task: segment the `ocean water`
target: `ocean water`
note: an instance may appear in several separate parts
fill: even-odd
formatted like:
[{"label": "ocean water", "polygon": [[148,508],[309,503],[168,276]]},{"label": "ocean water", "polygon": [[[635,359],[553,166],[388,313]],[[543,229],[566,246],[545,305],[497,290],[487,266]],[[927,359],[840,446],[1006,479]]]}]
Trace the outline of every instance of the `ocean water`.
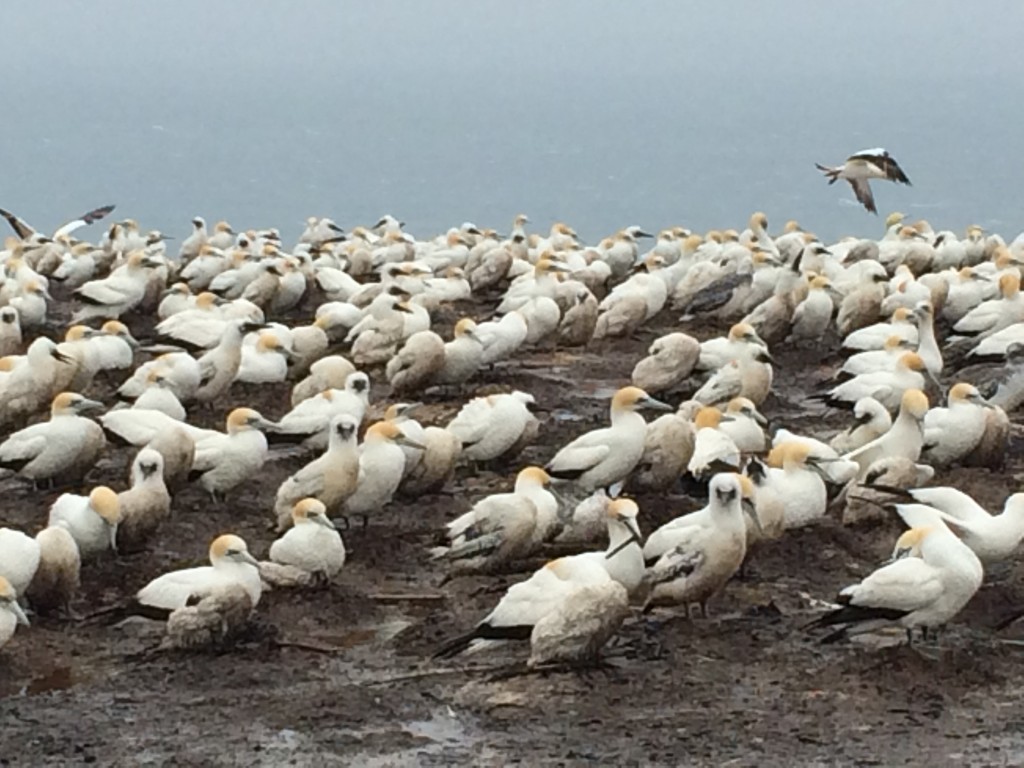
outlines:
[{"label": "ocean water", "polygon": [[[591,242],[623,226],[742,227],[753,210],[765,210],[774,230],[791,217],[825,237],[881,234],[885,213],[896,210],[957,230],[972,222],[1011,236],[1024,228],[1020,190],[1024,160],[1024,60],[1017,55],[1024,5],[1010,0],[976,4],[919,1],[840,4],[803,0],[711,2],[569,0],[348,2],[331,0],[255,1],[16,0],[5,7],[0,165],[0,204],[46,230],[93,206],[115,202],[119,215],[181,237],[195,214],[245,227],[276,226],[293,239],[307,215],[330,215],[344,226],[373,222],[386,211],[402,218],[415,235],[433,234],[466,221],[507,230],[514,215],[524,211],[538,231],[564,219]],[[813,163],[839,163],[851,151],[887,146],[913,181],[913,188],[875,182],[879,218],[858,207],[847,185],[827,186]]]}]

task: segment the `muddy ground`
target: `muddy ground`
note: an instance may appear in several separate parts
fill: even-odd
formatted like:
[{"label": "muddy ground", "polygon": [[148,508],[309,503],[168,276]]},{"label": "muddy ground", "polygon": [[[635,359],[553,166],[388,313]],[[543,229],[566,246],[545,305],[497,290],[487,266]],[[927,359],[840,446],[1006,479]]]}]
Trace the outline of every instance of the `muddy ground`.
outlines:
[{"label": "muddy ground", "polygon": [[[466,764],[769,765],[1019,764],[1024,758],[1024,650],[1023,629],[990,629],[1011,607],[1024,604],[1024,577],[1018,566],[993,574],[962,616],[935,644],[913,649],[880,643],[821,646],[799,629],[813,616],[813,603],[870,572],[891,548],[897,526],[851,531],[831,522],[790,534],[755,556],[746,581],[734,581],[712,606],[712,618],[690,620],[667,613],[628,620],[601,670],[508,676],[528,653],[520,647],[449,663],[432,663],[430,653],[445,639],[472,626],[519,576],[459,580],[437,589],[442,573],[425,554],[437,528],[484,494],[509,489],[516,470],[525,463],[542,463],[572,436],[605,422],[608,394],[624,382],[652,339],[672,326],[675,313],[665,312],[637,339],[620,340],[585,350],[532,351],[476,379],[462,397],[427,397],[426,421],[443,422],[474,390],[489,384],[527,389],[549,410],[538,443],[501,472],[458,473],[443,495],[399,500],[362,527],[343,532],[350,559],[336,583],[324,591],[266,593],[246,640],[230,652],[183,655],[156,651],[161,630],[135,621],[119,626],[38,618],[0,653],[0,764],[349,765],[381,766]],[[117,603],[166,569],[203,563],[209,541],[223,531],[240,533],[259,556],[267,552],[274,489],[302,460],[276,460],[227,504],[213,507],[200,488],[189,488],[174,499],[173,516],[151,552],[87,565],[76,610],[82,615]],[[777,387],[763,409],[775,424],[821,436],[844,424],[844,415],[803,402],[840,360],[836,355],[777,348]],[[17,480],[0,481],[0,524],[38,530],[56,493],[36,493]],[[957,469],[939,476],[994,507],[1016,488],[1023,457],[1013,450],[1006,473]],[[288,408],[288,387],[235,389],[226,402],[193,418],[200,424],[218,426],[231,406],[247,404],[276,419]],[[680,494],[639,499],[645,531],[703,502]],[[113,448],[86,482],[124,488],[131,452]],[[682,329],[704,338],[721,330],[693,325]],[[137,318],[130,324],[144,338],[150,322]],[[450,329],[455,311],[447,311],[435,327]],[[110,383],[96,391],[111,403]],[[377,381],[374,401],[387,394]]]}]

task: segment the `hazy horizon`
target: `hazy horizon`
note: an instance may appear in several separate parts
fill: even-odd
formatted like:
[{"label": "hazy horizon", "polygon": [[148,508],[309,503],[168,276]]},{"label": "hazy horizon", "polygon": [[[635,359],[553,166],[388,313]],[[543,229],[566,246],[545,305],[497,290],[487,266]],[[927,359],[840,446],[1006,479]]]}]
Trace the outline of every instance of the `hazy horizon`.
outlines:
[{"label": "hazy horizon", "polygon": [[[838,5],[792,0],[780,3],[544,2],[295,2],[142,3],[106,0],[84,4],[62,0],[44,3],[15,2],[8,10],[6,140],[0,148],[0,204],[45,231],[97,204],[117,203],[116,215],[182,238],[193,215],[229,220],[238,228],[276,226],[291,241],[308,215],[329,215],[347,228],[392,213],[407,222],[409,231],[425,237],[467,220],[506,231],[515,213],[529,214],[532,230],[545,231],[553,220],[569,221],[590,243],[623,226],[742,227],[753,210],[765,210],[775,231],[790,217],[824,237],[882,234],[884,215],[894,209],[956,231],[973,222],[1012,237],[1024,227],[1016,195],[1024,147],[1020,106],[1012,99],[1024,77],[1024,66],[1013,53],[1024,4],[987,2],[983,9],[952,2]],[[813,163],[839,163],[850,151],[887,146],[915,186],[873,183],[880,216],[866,214],[845,184],[828,187]]]}]

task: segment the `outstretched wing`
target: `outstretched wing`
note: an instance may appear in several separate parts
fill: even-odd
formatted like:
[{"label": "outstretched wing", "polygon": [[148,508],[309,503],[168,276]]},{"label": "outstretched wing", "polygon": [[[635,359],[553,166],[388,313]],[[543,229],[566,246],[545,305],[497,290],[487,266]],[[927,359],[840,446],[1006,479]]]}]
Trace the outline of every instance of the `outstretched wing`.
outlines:
[{"label": "outstretched wing", "polygon": [[23,220],[18,217],[14,214],[0,208],[0,213],[7,221],[19,237],[23,240],[29,238],[36,231]]},{"label": "outstretched wing", "polygon": [[911,185],[910,180],[887,150],[879,148],[859,152],[851,156],[848,160],[857,160],[869,163],[876,167],[884,176],[885,180]]},{"label": "outstretched wing", "polygon": [[868,180],[863,178],[848,179],[858,201],[871,213],[877,214],[877,210]]},{"label": "outstretched wing", "polygon": [[54,233],[54,238],[70,234],[81,227],[89,225],[105,217],[114,210],[115,205],[107,205],[92,210],[82,215],[82,216],[63,225]]}]

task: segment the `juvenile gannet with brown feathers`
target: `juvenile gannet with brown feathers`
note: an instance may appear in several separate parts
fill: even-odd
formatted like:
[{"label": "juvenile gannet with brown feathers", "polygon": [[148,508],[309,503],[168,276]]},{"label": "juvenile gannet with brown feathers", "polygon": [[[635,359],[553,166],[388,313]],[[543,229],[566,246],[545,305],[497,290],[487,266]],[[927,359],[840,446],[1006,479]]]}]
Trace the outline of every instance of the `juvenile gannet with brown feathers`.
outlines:
[{"label": "juvenile gannet with brown feathers", "polygon": [[62,494],[49,509],[48,526],[65,526],[74,539],[81,557],[85,559],[99,555],[110,550],[116,551],[116,540],[117,528],[121,518],[120,502],[116,493],[106,486],[97,486],[86,496],[80,496],[68,493]]},{"label": "juvenile gannet with brown feathers", "polygon": [[647,423],[637,411],[645,407],[668,411],[671,407],[655,399],[637,387],[627,387],[617,391],[612,399],[610,413],[611,426],[589,432],[577,438],[557,452],[545,468],[554,478],[573,481],[581,490],[589,491],[621,481],[633,470],[643,454]]},{"label": "juvenile gannet with brown feathers", "polygon": [[32,425],[9,436],[0,446],[0,468],[11,470],[39,485],[44,482],[59,479],[66,482],[81,478],[96,462],[106,443],[102,428],[91,420],[80,415],[86,411],[103,408],[102,404],[75,393],[64,392],[55,397],[52,404],[50,420]]},{"label": "juvenile gannet with brown feathers", "polygon": [[18,311],[13,307],[7,306],[0,309],[0,357],[17,354],[22,348],[22,333]]},{"label": "juvenile gannet with brown feathers", "polygon": [[415,392],[422,389],[439,374],[445,365],[445,343],[439,335],[429,330],[413,333],[385,366],[385,375],[392,388],[393,393],[398,394]]},{"label": "juvenile gannet with brown feathers", "polygon": [[354,493],[358,484],[360,464],[357,436],[359,423],[351,416],[342,413],[331,420],[328,447],[324,454],[307,464],[285,480],[278,489],[275,502],[275,508],[278,530],[285,530],[293,518],[296,505],[304,499],[312,498],[321,502],[330,514],[338,511],[346,499]]},{"label": "juvenile gannet with brown feathers", "polygon": [[830,167],[816,164],[817,168],[825,174],[831,184],[839,179],[848,180],[858,201],[871,213],[878,213],[869,183],[870,179],[881,179],[910,185],[912,183],[886,149],[879,148],[860,151],[850,156],[842,166]]},{"label": "juvenile gannet with brown feathers", "polygon": [[675,413],[664,414],[646,425],[643,455],[627,479],[626,486],[630,492],[655,492],[664,491],[672,487],[686,471],[695,447],[695,429],[688,415],[690,403],[683,403]]},{"label": "juvenile gannet with brown feathers", "polygon": [[117,547],[119,552],[135,552],[144,549],[163,521],[169,517],[171,498],[163,477],[164,462],[163,456],[152,448],[147,447],[139,451],[131,466],[131,488],[118,494],[120,509],[120,522],[117,529]]},{"label": "juvenile gannet with brown feathers", "polygon": [[77,544],[69,529],[63,524],[45,527],[35,537],[39,550],[39,563],[26,595],[33,609],[43,614],[58,610],[70,617],[71,603],[78,591],[80,583],[81,558]]},{"label": "juvenile gannet with brown feathers", "polygon": [[668,391],[684,381],[694,369],[700,357],[700,344],[692,337],[684,333],[673,332],[659,338],[654,341],[648,350],[648,356],[638,361],[632,372],[631,380],[634,385],[652,393],[659,393]]}]

